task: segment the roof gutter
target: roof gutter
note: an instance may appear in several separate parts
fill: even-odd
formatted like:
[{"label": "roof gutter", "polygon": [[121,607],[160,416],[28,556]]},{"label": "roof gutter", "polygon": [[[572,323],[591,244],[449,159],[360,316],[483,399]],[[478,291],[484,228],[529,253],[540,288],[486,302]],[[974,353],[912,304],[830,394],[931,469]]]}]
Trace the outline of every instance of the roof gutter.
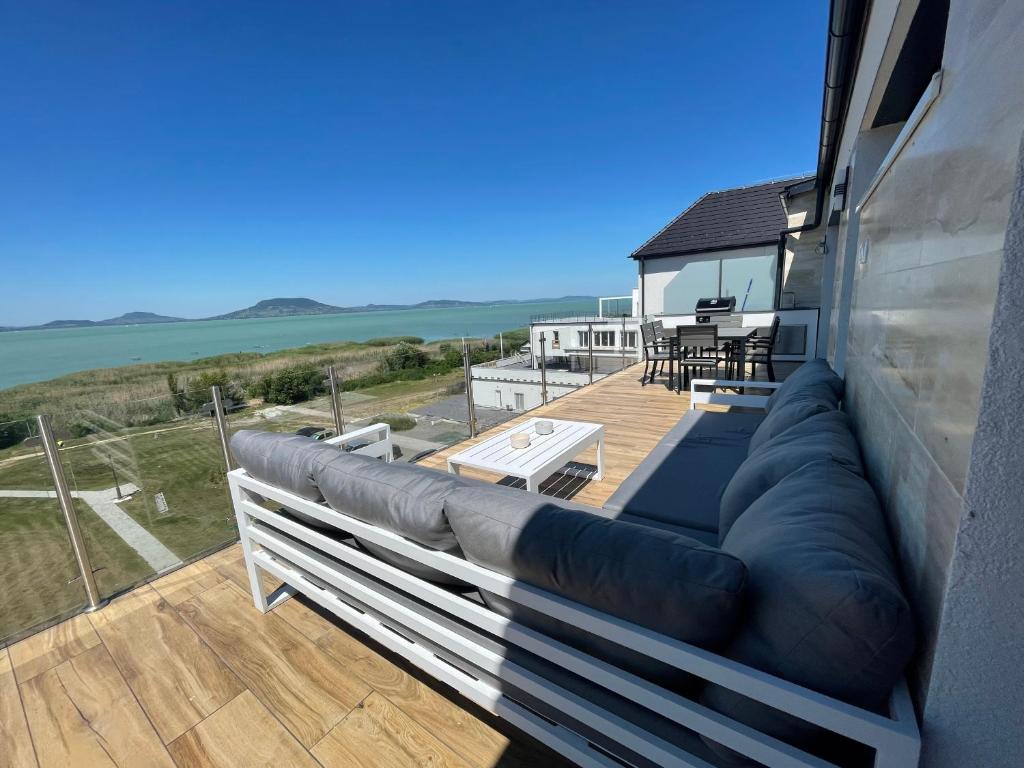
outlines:
[{"label": "roof gutter", "polygon": [[820,226],[836,162],[859,53],[863,26],[867,15],[867,4],[865,0],[831,0],[830,5],[821,123],[815,182],[816,196],[814,215],[811,221],[798,226],[783,229],[779,235],[776,289],[776,307],[780,306],[782,283],[783,259],[788,235],[815,229]]},{"label": "roof gutter", "polygon": [[830,7],[821,124],[815,184],[817,192],[814,217],[811,222],[782,230],[780,234],[780,249],[784,247],[785,235],[817,228],[821,222],[828,193],[828,184],[833,174],[841,138],[841,132],[845,121],[853,79],[860,50],[861,34],[867,11],[865,0],[831,0]]}]

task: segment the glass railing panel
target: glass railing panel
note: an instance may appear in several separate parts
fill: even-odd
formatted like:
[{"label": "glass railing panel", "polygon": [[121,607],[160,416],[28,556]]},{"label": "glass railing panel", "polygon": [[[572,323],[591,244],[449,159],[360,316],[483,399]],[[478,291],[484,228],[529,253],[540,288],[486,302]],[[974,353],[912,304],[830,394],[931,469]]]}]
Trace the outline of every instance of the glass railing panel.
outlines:
[{"label": "glass railing panel", "polygon": [[69,435],[62,450],[68,481],[80,500],[80,520],[96,573],[97,584],[102,595],[114,594],[238,538],[216,430],[212,417],[179,409],[170,396],[111,403],[100,409],[76,411],[63,419],[62,429]]},{"label": "glass railing panel", "polygon": [[20,420],[0,424],[0,585],[0,641],[13,640],[44,624],[50,623],[75,613],[86,605],[86,597],[61,511],[53,489],[53,482],[43,455],[34,421]]}]

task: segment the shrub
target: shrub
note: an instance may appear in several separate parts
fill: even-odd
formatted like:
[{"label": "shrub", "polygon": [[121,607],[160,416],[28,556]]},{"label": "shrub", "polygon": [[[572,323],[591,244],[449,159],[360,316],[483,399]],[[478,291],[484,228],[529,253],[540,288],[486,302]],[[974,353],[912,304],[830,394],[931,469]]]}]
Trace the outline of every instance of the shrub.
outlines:
[{"label": "shrub", "polygon": [[216,369],[211,371],[205,371],[193,378],[188,380],[185,386],[183,402],[187,411],[195,411],[212,400],[211,386],[220,386],[222,398],[229,398],[236,401],[241,401],[242,397],[234,383],[223,369]]},{"label": "shrub", "polygon": [[0,449],[16,445],[29,437],[31,433],[29,423],[27,419],[19,419],[15,420],[8,414],[0,414]]},{"label": "shrub", "polygon": [[396,345],[404,343],[414,345],[422,345],[425,339],[414,336],[393,336],[391,337],[380,337],[369,339],[363,343],[369,346],[375,346],[379,347]]},{"label": "shrub", "polygon": [[401,342],[388,352],[384,357],[383,364],[386,370],[393,371],[423,368],[429,360],[428,354],[418,347],[406,342]]},{"label": "shrub", "polygon": [[389,424],[393,431],[406,431],[415,427],[417,423],[415,419],[407,414],[389,413],[375,415],[369,422],[374,423],[381,422]]},{"label": "shrub", "polygon": [[313,364],[302,364],[280,369],[263,377],[252,389],[260,391],[265,402],[276,404],[293,404],[311,399],[325,392],[324,372]]}]

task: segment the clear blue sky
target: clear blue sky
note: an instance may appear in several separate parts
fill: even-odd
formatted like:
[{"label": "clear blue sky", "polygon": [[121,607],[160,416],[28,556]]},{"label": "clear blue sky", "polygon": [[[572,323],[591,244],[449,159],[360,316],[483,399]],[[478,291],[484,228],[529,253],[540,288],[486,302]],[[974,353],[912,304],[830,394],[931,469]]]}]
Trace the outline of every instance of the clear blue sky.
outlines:
[{"label": "clear blue sky", "polygon": [[0,268],[4,284],[0,326],[69,318],[101,319],[134,309],[192,317],[225,312],[271,296],[307,296],[335,304],[627,293],[636,278],[626,255],[704,191],[813,170],[818,134],[827,4],[823,2],[376,2],[61,2],[0,0]]}]

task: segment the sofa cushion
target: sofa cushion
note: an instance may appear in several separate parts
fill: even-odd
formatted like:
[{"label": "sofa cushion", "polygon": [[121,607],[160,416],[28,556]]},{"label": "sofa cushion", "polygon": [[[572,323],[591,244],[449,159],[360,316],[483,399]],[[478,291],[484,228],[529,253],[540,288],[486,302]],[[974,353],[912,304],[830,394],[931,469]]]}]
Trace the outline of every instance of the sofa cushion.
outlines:
[{"label": "sofa cushion", "polygon": [[675,427],[668,433],[619,487],[603,506],[607,510],[660,524],[699,530],[714,534],[718,531],[720,499],[734,472],[747,456],[748,441],[763,418],[760,414],[727,413],[692,410],[687,412]]},{"label": "sofa cushion", "polygon": [[322,454],[332,456],[339,453],[338,449],[304,436],[249,430],[239,430],[230,439],[231,451],[236,460],[252,477],[312,501],[321,501],[323,497],[313,477],[313,465],[316,458]]},{"label": "sofa cushion", "polygon": [[728,483],[721,497],[718,536],[722,542],[736,519],[762,494],[792,472],[814,460],[831,457],[856,474],[863,476],[859,447],[851,431],[848,417],[840,411],[827,411],[810,417],[760,445],[738,468]]},{"label": "sofa cushion", "polygon": [[752,454],[763,444],[794,426],[815,415],[836,410],[836,406],[830,398],[823,398],[812,392],[793,393],[783,402],[776,404],[760,424],[748,443],[748,455]]},{"label": "sofa cushion", "polygon": [[[718,648],[730,639],[739,620],[746,577],[744,565],[738,558],[670,532],[609,519],[559,506],[556,500],[512,489],[494,487],[459,489],[446,498],[445,509],[464,554],[472,562],[626,620],[702,647]],[[668,685],[681,684],[688,676],[613,643],[491,594],[483,597],[496,610],[578,648]]]},{"label": "sofa cushion", "polygon": [[[723,542],[723,550],[743,560],[749,571],[746,616],[725,653],[740,662],[860,707],[877,708],[891,691],[911,657],[914,644],[914,629],[910,608],[900,589],[886,526],[879,504],[868,482],[833,459],[822,459],[799,468],[767,491],[738,518]],[[783,740],[807,746],[821,734],[817,728],[713,684],[704,691],[705,702],[718,711]]]},{"label": "sofa cushion", "polygon": [[[456,476],[414,465],[384,462],[374,458],[350,453],[339,453],[314,463],[314,477],[327,503],[337,511],[398,534],[428,548],[456,555],[460,554],[458,543],[444,513],[444,498],[457,489],[466,487],[470,484]],[[462,584],[457,579],[356,536],[361,546],[380,558],[417,576],[443,584]]]},{"label": "sofa cushion", "polygon": [[826,360],[816,357],[804,363],[790,374],[776,391],[770,396],[766,406],[768,412],[786,402],[791,395],[809,393],[831,404],[836,409],[844,393],[844,381],[832,369]]}]

